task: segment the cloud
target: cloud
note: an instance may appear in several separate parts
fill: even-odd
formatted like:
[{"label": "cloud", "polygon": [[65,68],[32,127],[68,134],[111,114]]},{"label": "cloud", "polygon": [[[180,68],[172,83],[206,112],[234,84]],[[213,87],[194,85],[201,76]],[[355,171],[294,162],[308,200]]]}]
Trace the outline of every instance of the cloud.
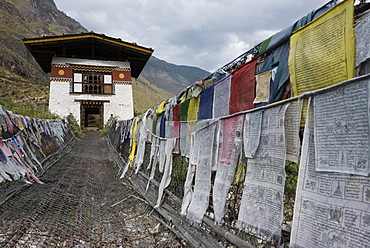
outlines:
[{"label": "cloud", "polygon": [[301,0],[261,0],[257,1],[245,0],[140,0],[108,0],[104,1],[98,0],[55,0],[57,7],[82,24],[85,28],[130,42],[136,42],[140,45],[153,48],[155,56],[171,63],[195,66],[208,70],[212,72],[240,55],[268,37],[291,24],[314,9],[319,8],[328,1],[322,0],[313,0],[309,1]]}]

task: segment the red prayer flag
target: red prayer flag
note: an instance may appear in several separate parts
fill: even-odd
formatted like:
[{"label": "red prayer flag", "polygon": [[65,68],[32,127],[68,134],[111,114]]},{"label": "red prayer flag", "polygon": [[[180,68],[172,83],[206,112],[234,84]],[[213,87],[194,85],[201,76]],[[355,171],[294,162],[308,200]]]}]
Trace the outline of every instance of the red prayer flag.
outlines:
[{"label": "red prayer flag", "polygon": [[255,108],[253,103],[255,96],[255,79],[256,65],[257,59],[253,59],[242,66],[232,73],[230,93],[229,111],[229,115]]},{"label": "red prayer flag", "polygon": [[[230,163],[231,156],[234,144],[234,142],[239,122],[241,118],[244,118],[244,115],[235,115],[237,116],[230,117],[223,119],[221,119],[222,127],[222,146],[221,153],[220,162],[226,163]],[[241,128],[241,126],[238,127]]]},{"label": "red prayer flag", "polygon": [[176,105],[172,107],[173,111],[173,119],[171,120],[176,121],[180,121],[179,116],[179,104]]}]

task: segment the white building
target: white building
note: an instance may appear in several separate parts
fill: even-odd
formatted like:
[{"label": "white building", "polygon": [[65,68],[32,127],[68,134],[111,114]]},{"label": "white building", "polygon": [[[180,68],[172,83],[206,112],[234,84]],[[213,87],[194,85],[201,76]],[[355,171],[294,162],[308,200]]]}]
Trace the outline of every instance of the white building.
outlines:
[{"label": "white building", "polygon": [[45,72],[50,74],[50,87],[49,110],[64,118],[71,114],[78,120],[82,127],[97,127],[102,128],[111,115],[124,119],[131,119],[134,115],[132,93],[131,77],[138,77],[153,51],[152,49],[139,46],[135,43],[130,43],[103,35],[92,33],[80,33],[82,34],[57,36],[27,39],[23,40],[25,44]]}]

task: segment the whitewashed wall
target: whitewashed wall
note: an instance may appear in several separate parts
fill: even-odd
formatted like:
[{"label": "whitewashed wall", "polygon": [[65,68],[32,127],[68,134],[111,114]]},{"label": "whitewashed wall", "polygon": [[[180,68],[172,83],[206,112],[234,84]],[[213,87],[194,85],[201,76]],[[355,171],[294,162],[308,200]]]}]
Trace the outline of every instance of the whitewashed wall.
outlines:
[{"label": "whitewashed wall", "polygon": [[[71,112],[80,124],[80,103],[74,100],[85,100],[110,101],[105,103],[104,104],[104,122],[105,124],[111,115],[120,117],[118,119],[128,119],[133,118],[134,114],[133,105],[132,88],[132,84],[114,84],[114,95],[106,95],[70,93],[71,82],[55,80],[51,80],[50,85],[50,89],[49,108],[50,112],[57,114],[61,117],[67,117]],[[127,62],[103,61],[74,59],[70,58],[56,58],[53,59],[53,64],[70,64],[106,66],[124,67],[127,68],[131,65]]]}]

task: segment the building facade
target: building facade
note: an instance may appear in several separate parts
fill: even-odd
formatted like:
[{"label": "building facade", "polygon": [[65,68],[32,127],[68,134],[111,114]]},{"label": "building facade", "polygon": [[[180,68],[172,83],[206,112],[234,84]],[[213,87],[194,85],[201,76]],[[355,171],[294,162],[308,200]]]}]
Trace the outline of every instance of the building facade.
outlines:
[{"label": "building facade", "polygon": [[129,119],[133,117],[134,113],[133,106],[130,63],[128,62],[91,60],[59,57],[54,57],[51,64],[49,110],[53,113],[55,113],[62,117],[72,114],[83,127],[96,126],[102,127],[104,123],[108,120],[110,116],[116,116],[122,119]]},{"label": "building facade", "polygon": [[76,35],[69,35],[46,37],[24,40],[25,44],[45,72],[50,74],[50,88],[49,111],[63,117],[72,114],[82,127],[95,127],[102,128],[112,115],[121,119],[131,119],[134,115],[132,89],[132,77],[138,77],[150,56],[153,50],[139,46],[135,43],[128,43],[121,40],[93,33],[84,33]]}]

